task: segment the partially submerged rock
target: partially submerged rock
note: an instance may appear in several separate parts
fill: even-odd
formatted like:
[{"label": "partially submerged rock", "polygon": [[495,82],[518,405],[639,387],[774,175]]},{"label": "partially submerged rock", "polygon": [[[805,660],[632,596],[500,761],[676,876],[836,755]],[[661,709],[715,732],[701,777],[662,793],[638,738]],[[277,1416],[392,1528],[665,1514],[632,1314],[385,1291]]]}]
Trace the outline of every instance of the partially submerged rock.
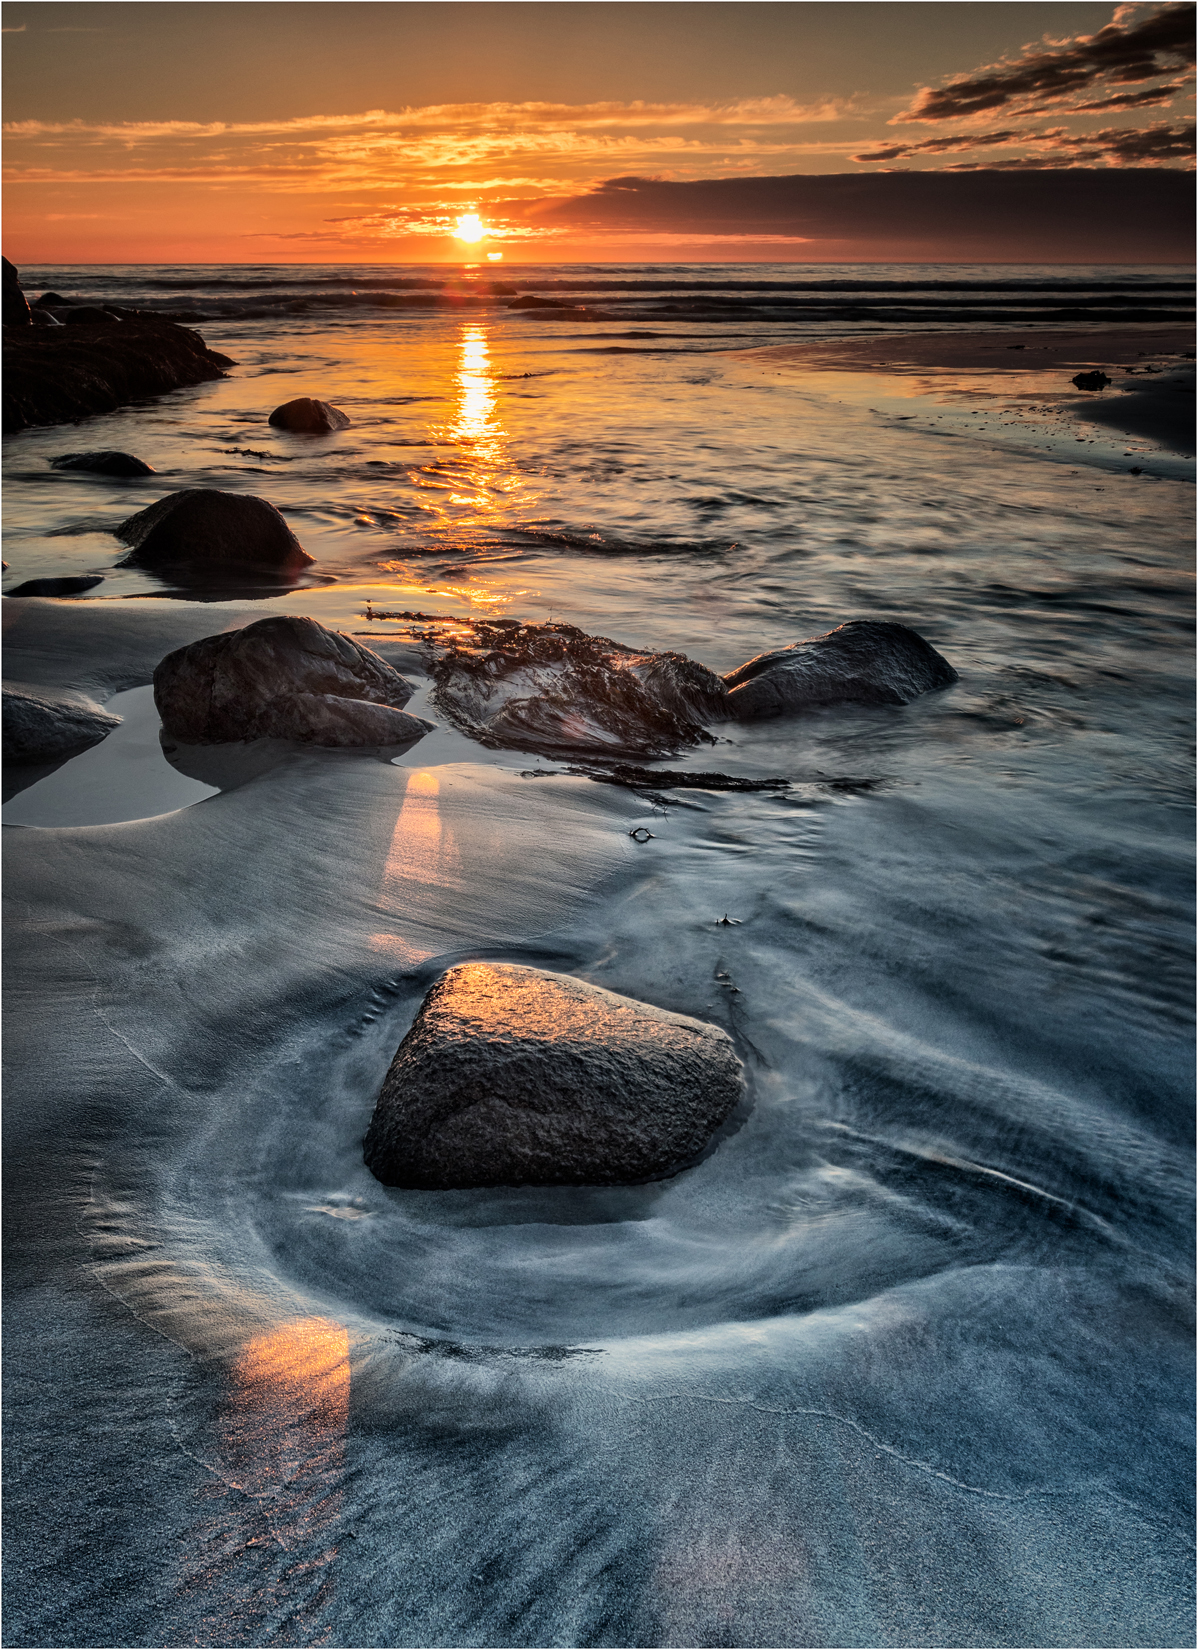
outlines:
[{"label": "partially submerged rock", "polygon": [[282,738],[329,747],[410,745],[433,725],[402,710],[413,691],[412,685],[363,645],[308,618],[277,616],[201,639],[164,657],[153,674],[155,702],[166,733],[188,744],[210,744],[260,738]]},{"label": "partially submerged rock", "polygon": [[730,1038],[718,1027],[633,1000],[558,973],[510,964],[470,963],[451,969],[432,987],[388,1070],[364,1144],[365,1163],[384,1184],[428,1189],[509,1185],[629,1184],[668,1176],[696,1157],[743,1096],[741,1067]]},{"label": "partially submerged rock", "polygon": [[434,703],[463,731],[486,746],[572,756],[663,756],[712,738],[703,724],[754,719],[835,703],[906,704],[919,695],[957,680],[956,672],[922,637],[900,623],[859,619],[820,636],[763,654],[722,678],[680,653],[638,651],[562,624],[521,625],[513,621],[476,622],[472,627],[473,645],[453,639],[433,662]]},{"label": "partially submerged rock", "polygon": [[956,672],[930,644],[908,627],[888,621],[855,620],[817,637],[759,655],[722,678],[728,690],[726,715],[738,719],[758,719],[816,706],[847,702],[880,705],[905,705],[927,691],[948,686],[958,679]]},{"label": "partially submerged rock", "polygon": [[169,495],[124,521],[114,530],[115,536],[133,547],[124,564],[159,570],[184,570],[191,575],[233,571],[285,573],[313,563],[277,509],[259,496],[193,487]]},{"label": "partially submerged rock", "polygon": [[104,710],[98,703],[83,695],[24,683],[5,683],[2,690],[3,710],[3,753],[5,762],[46,762],[97,744],[122,721],[120,717]]},{"label": "partially submerged rock", "polygon": [[1112,379],[1100,370],[1082,372],[1074,376],[1071,381],[1078,389],[1085,391],[1100,391],[1111,384]]},{"label": "partially submerged rock", "polygon": [[152,467],[136,457],[122,452],[105,450],[63,454],[49,460],[51,467],[57,470],[82,471],[117,477],[133,477],[154,474]]},{"label": "partially submerged rock", "polygon": [[224,376],[224,369],[233,364],[228,357],[207,349],[199,333],[167,321],[140,317],[112,325],[9,328],[5,330],[3,428],[7,434],[35,425],[64,423],[112,411],[129,402]]},{"label": "partially submerged rock", "polygon": [[104,575],[82,575],[78,576],[45,577],[28,580],[4,593],[6,599],[28,597],[63,597],[82,594],[104,581]]},{"label": "partially submerged rock", "polygon": [[298,398],[276,408],[271,414],[268,421],[271,426],[295,433],[326,434],[348,427],[351,421],[343,411],[323,401],[310,398]]},{"label": "partially submerged rock", "polygon": [[701,722],[716,715],[727,690],[717,675],[680,654],[638,651],[564,624],[521,625],[513,621],[478,622],[473,628],[475,646],[454,644],[436,661],[434,702],[465,732],[486,746],[578,754],[600,751],[656,756],[709,738]]}]

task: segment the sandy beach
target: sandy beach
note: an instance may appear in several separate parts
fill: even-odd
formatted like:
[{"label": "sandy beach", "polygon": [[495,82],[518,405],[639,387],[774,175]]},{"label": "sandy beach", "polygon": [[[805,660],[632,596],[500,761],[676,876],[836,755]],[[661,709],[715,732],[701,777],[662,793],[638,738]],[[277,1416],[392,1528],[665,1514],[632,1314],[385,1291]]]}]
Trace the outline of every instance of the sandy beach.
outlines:
[{"label": "sandy beach", "polygon": [[[510,316],[298,316],[205,322],[205,340],[237,364],[224,377],[69,427],[32,427],[7,442],[8,580],[94,578],[78,596],[3,600],[5,686],[81,699],[122,720],[88,749],[5,769],[7,1308],[12,1642],[44,1644],[1174,1644],[1189,1617],[1184,1545],[1189,967],[1189,510],[1182,449],[1076,432],[1074,371],[1107,366],[1106,409],[1190,347],[1182,330],[853,337],[734,352],[713,332],[619,343]],[[436,979],[471,960],[551,970],[727,1032],[744,1067],[745,1102],[683,1172],[641,1183],[418,1189],[380,1183],[361,1148],[388,1065]],[[503,623],[553,642],[553,624],[722,675],[854,619],[913,628],[952,672],[905,702],[829,702],[628,751],[599,714],[595,653],[573,677],[515,673],[505,720],[470,720],[472,669],[499,674]],[[436,725],[409,748],[328,748],[277,738],[185,749],[162,729],[150,682],[165,654],[274,614],[307,618],[364,643],[407,679],[407,709]],[[125,564],[122,522],[187,488],[267,497],[314,561],[265,595]],[[269,424],[280,401],[319,391],[351,421],[319,439]],[[129,451],[154,469],[130,478],[52,468],[61,452]]]}]

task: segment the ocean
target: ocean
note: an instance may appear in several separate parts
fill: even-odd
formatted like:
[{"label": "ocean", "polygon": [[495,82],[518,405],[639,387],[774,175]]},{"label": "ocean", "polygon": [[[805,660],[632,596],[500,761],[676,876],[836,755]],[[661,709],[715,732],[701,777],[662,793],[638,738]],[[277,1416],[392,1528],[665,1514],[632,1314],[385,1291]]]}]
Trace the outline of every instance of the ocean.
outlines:
[{"label": "ocean", "polygon": [[[1102,266],[685,266],[22,268],[29,297],[49,292],[160,311],[193,326],[237,364],[223,380],[4,442],[7,591],[32,578],[98,575],[87,596],[59,604],[80,628],[118,616],[214,631],[272,612],[306,613],[371,645],[483,620],[555,621],[647,650],[677,650],[719,671],[857,617],[900,621],[934,644],[960,681],[903,707],[844,705],[738,726],[664,766],[788,784],[757,792],[597,784],[569,760],[537,748],[488,750],[439,718],[424,681],[410,706],[439,726],[393,764],[309,755],[235,789],[176,774],[162,756],[145,676],[116,685],[125,721],[105,742],[13,795],[5,836],[40,867],[39,898],[95,904],[44,926],[96,1038],[95,1099],[76,1094],[60,1206],[36,1218],[30,1290],[10,1306],[9,1642],[26,1644],[1176,1646],[1192,1637],[1192,450],[1086,420],[1070,369],[801,371],[762,352],[776,346],[908,333],[1127,330],[1192,321],[1191,271]],[[633,1187],[419,1192],[387,1189],[363,1168],[359,1142],[392,1055],[429,984],[450,962],[484,956],[554,969],[713,1022],[733,1036],[749,1099],[701,1162],[669,1180]],[[315,560],[295,586],[252,604],[118,566],[122,520],[187,486],[252,492],[271,500]],[[324,439],[274,430],[274,407],[299,395],[328,400],[352,419]],[[122,449],[156,473],[132,480],[52,470],[51,457],[83,449]],[[50,1076],[14,1105],[49,1119]],[[398,769],[408,798],[377,837]],[[41,1163],[68,1149],[30,1123]],[[1162,365],[1150,350],[1126,359],[1137,375]]]}]

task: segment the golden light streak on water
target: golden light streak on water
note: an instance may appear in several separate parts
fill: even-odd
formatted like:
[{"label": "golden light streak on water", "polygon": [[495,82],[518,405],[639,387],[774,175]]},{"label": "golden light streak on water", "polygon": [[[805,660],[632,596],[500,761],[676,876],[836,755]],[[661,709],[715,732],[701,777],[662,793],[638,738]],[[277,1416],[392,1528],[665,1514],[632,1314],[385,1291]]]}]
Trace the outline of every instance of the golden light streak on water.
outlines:
[{"label": "golden light streak on water", "polygon": [[440,779],[432,770],[416,770],[408,774],[404,799],[393,831],[382,878],[383,908],[402,901],[404,885],[412,883],[438,887],[458,887],[462,881],[462,861],[454,833],[445,828],[440,807]]},{"label": "golden light streak on water", "polygon": [[332,1604],[338,1529],[342,1515],[346,1433],[350,1394],[349,1336],[345,1327],[330,1318],[314,1316],[286,1323],[245,1343],[231,1366],[224,1407],[213,1423],[213,1458],[201,1462],[211,1475],[200,1492],[207,1512],[188,1547],[193,1556],[180,1590],[200,1605],[202,1633],[194,1642],[230,1645],[260,1643],[282,1617],[289,1632],[280,1642],[318,1642],[319,1622]]}]

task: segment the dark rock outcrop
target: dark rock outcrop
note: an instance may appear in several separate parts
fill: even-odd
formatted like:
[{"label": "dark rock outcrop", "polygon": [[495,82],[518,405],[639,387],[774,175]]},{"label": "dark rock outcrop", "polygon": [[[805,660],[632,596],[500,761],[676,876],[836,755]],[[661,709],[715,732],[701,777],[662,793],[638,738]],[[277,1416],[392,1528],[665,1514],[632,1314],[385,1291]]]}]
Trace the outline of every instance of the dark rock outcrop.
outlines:
[{"label": "dark rock outcrop", "polygon": [[106,711],[97,703],[83,695],[28,684],[5,683],[2,690],[3,710],[3,761],[10,763],[46,762],[97,744],[121,722],[121,718]]},{"label": "dark rock outcrop", "polygon": [[124,325],[122,318],[106,309],[93,305],[80,305],[66,310],[62,317],[63,324],[70,326],[95,326]]},{"label": "dark rock outcrop", "polygon": [[929,643],[908,627],[888,621],[856,620],[842,625],[826,634],[757,656],[723,678],[728,690],[724,715],[737,719],[759,719],[816,706],[843,703],[902,705],[931,690],[946,687],[957,680],[957,673]]},{"label": "dark rock outcrop", "polygon": [[138,477],[155,473],[151,466],[132,455],[116,451],[87,451],[60,455],[49,461],[52,468],[58,470],[81,471],[117,477]]},{"label": "dark rock outcrop", "polygon": [[37,597],[63,597],[81,594],[103,582],[103,575],[45,577],[26,581],[5,593],[6,598]]},{"label": "dark rock outcrop", "polygon": [[198,488],[172,493],[122,522],[114,535],[133,548],[122,564],[172,573],[192,580],[228,573],[282,575],[312,563],[313,558],[304,550],[278,510],[266,500],[253,495]]},{"label": "dark rock outcrop", "polygon": [[6,327],[31,325],[31,311],[25,295],[19,283],[18,271],[5,257],[0,262],[0,293],[2,297],[2,324]]},{"label": "dark rock outcrop", "polygon": [[486,746],[578,754],[597,752],[657,755],[708,739],[701,722],[716,717],[727,690],[717,675],[680,654],[641,652],[565,624],[520,625],[511,620],[474,625],[474,645],[453,645],[434,663],[435,703],[465,732]]},{"label": "dark rock outcrop", "polygon": [[35,305],[30,308],[30,320],[34,326],[49,328],[58,327],[63,324],[59,318],[49,310],[39,308]]},{"label": "dark rock outcrop", "polygon": [[326,434],[348,427],[351,421],[345,413],[325,402],[309,398],[298,398],[276,408],[271,414],[268,421],[271,426],[295,433]]},{"label": "dark rock outcrop", "polygon": [[1105,373],[1096,370],[1080,373],[1074,376],[1071,381],[1078,389],[1085,391],[1100,391],[1108,386],[1112,381]]},{"label": "dark rock outcrop", "polygon": [[561,974],[515,965],[470,962],[450,970],[430,989],[386,1076],[364,1144],[365,1163],[384,1184],[427,1189],[508,1185],[630,1184],[668,1176],[695,1158],[742,1098],[742,1073],[730,1037],[713,1025],[623,997]]},{"label": "dark rock outcrop", "polygon": [[198,640],[164,657],[153,674],[155,702],[167,733],[187,744],[200,745],[272,737],[331,747],[409,745],[433,725],[402,710],[414,689],[384,661],[359,643],[308,618],[277,616]]},{"label": "dark rock outcrop", "polygon": [[3,429],[7,434],[35,425],[59,424],[109,412],[131,401],[222,377],[232,362],[225,355],[207,349],[199,333],[163,320],[140,318],[109,326],[17,327],[6,329],[4,339]]},{"label": "dark rock outcrop", "polygon": [[73,306],[81,302],[81,300],[64,296],[49,290],[34,301],[33,308],[64,308]]}]

